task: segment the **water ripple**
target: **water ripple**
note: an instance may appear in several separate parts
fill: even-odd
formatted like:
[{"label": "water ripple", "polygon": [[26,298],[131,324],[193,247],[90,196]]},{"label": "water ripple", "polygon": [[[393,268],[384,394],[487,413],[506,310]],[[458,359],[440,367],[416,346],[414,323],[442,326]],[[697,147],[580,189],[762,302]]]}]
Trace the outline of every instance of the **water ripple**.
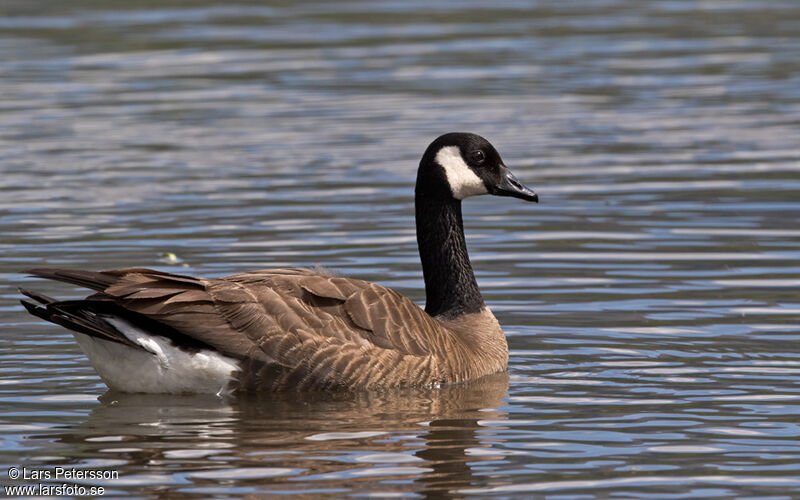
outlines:
[{"label": "water ripple", "polygon": [[[548,495],[569,498],[796,497],[800,459],[798,330],[800,271],[798,111],[800,107],[800,12],[795,2],[606,1],[586,3],[515,0],[492,2],[371,1],[214,5],[200,0],[139,6],[11,0],[0,9],[0,191],[0,327],[0,446],[5,466],[119,469],[120,480],[101,483],[117,496],[417,496]],[[33,285],[20,270],[40,265],[100,268],[143,266],[214,277],[264,267],[323,265],[353,277],[379,281],[422,303],[424,296],[414,234],[412,196],[418,156],[434,135],[451,130],[473,130],[491,139],[518,175],[541,194],[538,207],[497,199],[471,200],[463,206],[468,242],[479,284],[508,335],[511,351],[509,375],[468,386],[390,395],[233,399],[108,394],[68,333],[23,315],[16,287]],[[44,294],[78,298],[73,287],[35,282]]]}]

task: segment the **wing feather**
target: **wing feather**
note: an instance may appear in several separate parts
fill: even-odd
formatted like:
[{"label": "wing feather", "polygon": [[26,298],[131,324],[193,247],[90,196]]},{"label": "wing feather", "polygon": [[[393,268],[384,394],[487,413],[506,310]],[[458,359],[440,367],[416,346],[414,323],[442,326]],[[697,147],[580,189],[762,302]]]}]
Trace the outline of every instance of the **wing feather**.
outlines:
[{"label": "wing feather", "polygon": [[[441,379],[435,355],[453,342],[451,333],[414,303],[391,289],[363,281],[322,274],[306,269],[282,269],[258,271],[213,279],[202,279],[139,268],[98,273],[67,273],[63,279],[93,285],[104,296],[128,310],[164,324],[225,354],[243,360],[239,388],[276,389],[337,386],[348,388],[434,382]],[[55,271],[48,270],[49,277],[57,275]]]}]

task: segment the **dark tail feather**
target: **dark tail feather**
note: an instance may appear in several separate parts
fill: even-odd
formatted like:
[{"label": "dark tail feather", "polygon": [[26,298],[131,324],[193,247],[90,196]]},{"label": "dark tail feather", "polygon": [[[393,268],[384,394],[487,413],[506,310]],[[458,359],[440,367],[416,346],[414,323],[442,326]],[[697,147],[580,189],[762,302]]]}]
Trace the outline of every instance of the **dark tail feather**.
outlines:
[{"label": "dark tail feather", "polygon": [[97,315],[86,308],[86,301],[67,301],[59,302],[45,296],[21,290],[24,294],[45,305],[44,306],[25,300],[20,301],[29,313],[44,320],[54,323],[76,332],[81,333],[104,340],[118,343],[139,349],[146,350],[141,346],[134,343],[110,324]]},{"label": "dark tail feather", "polygon": [[69,283],[91,289],[97,291],[102,291],[116,282],[119,278],[109,274],[100,272],[52,268],[36,268],[26,270],[26,272],[34,276]]},{"label": "dark tail feather", "polygon": [[[50,297],[39,293],[34,291],[21,288],[18,288],[18,291],[22,294],[32,299],[41,304],[45,305],[56,301],[56,299]],[[21,301],[24,303],[26,301]]]},{"label": "dark tail feather", "polygon": [[152,318],[126,309],[123,305],[116,303],[115,299],[102,292],[110,286],[116,283],[125,272],[143,272],[165,277],[169,280],[185,282],[195,287],[203,287],[199,281],[177,275],[144,269],[128,269],[120,271],[97,272],[48,268],[34,268],[26,271],[35,276],[70,283],[98,291],[83,299],[62,301],[27,289],[18,289],[21,293],[37,303],[21,299],[22,304],[29,313],[39,318],[59,325],[71,330],[97,338],[118,343],[151,352],[132,341],[102,317],[111,316],[125,320],[147,332],[158,332],[153,334],[170,339],[175,345],[190,352],[198,350],[214,350],[211,346]]},{"label": "dark tail feather", "polygon": [[49,315],[44,308],[31,302],[24,300],[20,300],[21,304],[25,307],[28,312],[33,315],[46,320],[50,322]]}]

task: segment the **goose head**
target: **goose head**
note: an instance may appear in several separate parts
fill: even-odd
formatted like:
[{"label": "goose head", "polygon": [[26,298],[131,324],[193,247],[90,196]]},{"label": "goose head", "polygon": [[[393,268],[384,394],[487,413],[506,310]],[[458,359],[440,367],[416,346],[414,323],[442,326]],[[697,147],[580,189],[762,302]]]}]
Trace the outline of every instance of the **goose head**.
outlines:
[{"label": "goose head", "polygon": [[422,158],[418,172],[416,190],[417,196],[451,199],[460,201],[470,196],[488,194],[499,196],[509,196],[529,201],[538,202],[538,195],[531,189],[522,184],[504,163],[498,152],[489,141],[475,134],[458,132],[445,134],[437,138],[429,145]]}]

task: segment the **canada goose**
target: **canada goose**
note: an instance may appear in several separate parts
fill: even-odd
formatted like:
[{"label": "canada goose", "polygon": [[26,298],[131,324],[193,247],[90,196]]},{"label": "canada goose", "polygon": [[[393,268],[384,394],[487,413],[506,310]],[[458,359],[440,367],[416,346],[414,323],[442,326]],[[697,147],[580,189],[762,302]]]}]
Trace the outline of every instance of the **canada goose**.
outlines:
[{"label": "canada goose", "polygon": [[248,391],[385,388],[404,386],[432,386],[469,380],[507,369],[508,347],[500,325],[483,301],[469,260],[463,230],[461,200],[473,195],[490,194],[537,202],[539,197],[508,170],[495,148],[485,138],[469,133],[448,133],[431,142],[419,164],[415,192],[417,238],[426,289],[425,311],[393,290],[376,284],[301,268],[260,270],[215,279],[197,278],[141,268],[97,272],[42,268],[27,271],[32,275],[86,287],[96,292],[81,300],[59,301],[32,291],[20,291],[37,303],[21,300],[31,314],[70,329],[103,381],[112,389],[127,392],[164,393],[224,393],[235,390]]}]

